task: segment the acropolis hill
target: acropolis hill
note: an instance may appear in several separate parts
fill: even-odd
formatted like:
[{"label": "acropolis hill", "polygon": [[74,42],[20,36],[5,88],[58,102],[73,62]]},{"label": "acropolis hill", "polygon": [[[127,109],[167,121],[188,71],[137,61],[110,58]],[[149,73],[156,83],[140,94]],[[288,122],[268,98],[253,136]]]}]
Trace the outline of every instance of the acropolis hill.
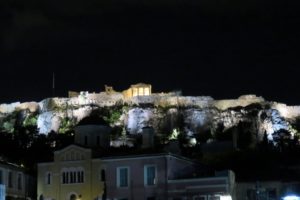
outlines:
[{"label": "acropolis hill", "polygon": [[170,135],[175,130],[179,130],[185,134],[188,139],[193,139],[203,132],[209,132],[212,136],[218,132],[220,128],[224,131],[237,126],[242,122],[248,123],[248,127],[258,140],[262,140],[264,134],[267,134],[269,140],[273,140],[274,134],[279,130],[286,130],[291,133],[291,137],[298,133],[294,126],[297,120],[300,116],[300,106],[290,106],[280,103],[267,101],[262,98],[255,95],[244,95],[236,99],[215,100],[211,97],[207,96],[182,96],[181,92],[157,93],[152,93],[152,86],[149,84],[140,83],[131,86],[126,90],[120,92],[116,91],[110,86],[105,86],[105,90],[99,93],[79,92],[75,92],[69,91],[69,98],[49,98],[45,99],[40,102],[32,102],[4,104],[0,104],[0,127],[2,131],[13,132],[16,125],[31,126],[37,126],[39,133],[47,134],[52,131],[59,133],[63,133],[72,129],[83,119],[92,115],[103,119],[110,127],[120,127],[125,130],[128,134],[133,135],[142,133],[143,127],[153,127],[155,133]]}]

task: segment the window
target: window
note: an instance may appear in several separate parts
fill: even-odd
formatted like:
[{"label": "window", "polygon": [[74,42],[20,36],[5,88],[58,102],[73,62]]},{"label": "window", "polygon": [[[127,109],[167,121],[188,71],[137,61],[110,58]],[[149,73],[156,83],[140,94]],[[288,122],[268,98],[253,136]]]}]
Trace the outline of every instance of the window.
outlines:
[{"label": "window", "polygon": [[74,183],[75,182],[74,179],[76,177],[73,176],[73,172],[70,172],[70,183]]},{"label": "window", "polygon": [[17,186],[18,190],[22,190],[22,174],[19,173],[18,175],[17,182]]},{"label": "window", "polygon": [[82,183],[84,182],[84,172],[82,171],[80,171],[79,182]]},{"label": "window", "polygon": [[4,171],[0,170],[0,184],[3,184],[3,172]]},{"label": "window", "polygon": [[63,182],[61,183],[66,184],[83,183],[84,181],[84,171],[79,169],[75,170],[74,169],[72,170],[66,170],[62,172],[62,177],[61,175],[62,181]]},{"label": "window", "polygon": [[97,146],[101,145],[100,144],[100,136],[97,136]]},{"label": "window", "polygon": [[51,183],[52,176],[50,172],[47,172],[46,175],[46,184],[48,185],[52,184]]},{"label": "window", "polygon": [[83,182],[81,175],[82,175],[81,172],[82,171],[77,171],[77,181],[81,183]]},{"label": "window", "polygon": [[144,185],[151,186],[151,185],[155,185],[156,183],[156,166],[152,165],[146,165],[144,168]]},{"label": "window", "polygon": [[84,144],[87,145],[88,143],[88,137],[86,136],[84,136]]},{"label": "window", "polygon": [[104,181],[102,182],[106,181],[105,172],[105,170],[103,168],[101,171],[101,181]]},{"label": "window", "polygon": [[8,187],[11,188],[13,187],[13,173],[10,171],[9,170],[8,177]]},{"label": "window", "polygon": [[118,167],[117,170],[117,186],[120,187],[128,187],[129,185],[129,168],[127,167]]}]

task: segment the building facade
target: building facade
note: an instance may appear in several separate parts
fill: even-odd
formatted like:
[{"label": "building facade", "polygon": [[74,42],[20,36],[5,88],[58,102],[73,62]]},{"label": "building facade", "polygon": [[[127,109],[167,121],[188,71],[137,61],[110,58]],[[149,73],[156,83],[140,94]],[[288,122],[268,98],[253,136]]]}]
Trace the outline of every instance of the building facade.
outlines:
[{"label": "building facade", "polygon": [[240,200],[255,200],[259,199],[272,200],[278,200],[281,192],[281,182],[277,181],[265,181],[261,182],[257,181],[258,182],[239,182],[237,185],[236,190],[237,198]]},{"label": "building facade", "polygon": [[200,178],[192,174],[196,172],[198,166],[193,162],[183,157],[170,154],[163,154],[159,155],[149,155],[103,158],[101,160],[102,164],[102,170],[105,171],[106,179],[103,179],[106,186],[107,199],[114,200],[155,200],[173,200],[178,199],[195,200],[193,199],[214,200],[221,199],[222,196],[229,196],[234,197],[234,174],[230,171],[227,172],[229,173],[217,174],[213,177],[204,177]]},{"label": "building facade", "polygon": [[82,199],[91,200],[98,199],[102,197],[103,189],[103,184],[95,172],[97,172],[100,167],[101,169],[101,162],[93,162],[91,150],[75,145],[71,145],[63,149],[54,153],[54,162],[46,163],[38,163],[38,189],[37,194],[39,199],[50,200],[73,200]]},{"label": "building facade", "polygon": [[256,199],[263,200],[277,200],[281,199],[286,196],[291,195],[295,195],[300,196],[300,182],[298,181],[282,181],[278,180],[276,181],[260,181],[238,182],[236,187],[236,191],[237,199],[242,200],[258,200]]},{"label": "building facade", "polygon": [[151,84],[139,83],[137,84],[131,85],[128,89],[123,91],[122,93],[123,93],[125,99],[127,99],[137,96],[148,96],[152,94],[152,88]]},{"label": "building facade", "polygon": [[22,167],[15,164],[9,163],[4,161],[0,161],[0,183],[1,193],[2,197],[0,197],[2,199],[12,200],[19,199],[17,200],[25,199],[29,199],[34,198],[35,195],[34,195],[36,186],[34,185],[34,181],[32,177],[25,173],[25,169]]},{"label": "building facade", "polygon": [[196,175],[196,171],[200,168],[197,164],[186,158],[170,154],[161,154],[120,156],[93,158],[91,150],[74,145],[71,145],[63,149],[54,153],[54,162],[42,163],[38,163],[38,196],[40,200],[73,200],[77,199],[86,200],[98,200],[102,199],[111,200],[145,200],[160,200],[191,199],[212,200],[221,199],[221,196],[228,195],[233,197],[234,177],[232,172],[221,174],[211,177],[205,177],[201,178]]}]

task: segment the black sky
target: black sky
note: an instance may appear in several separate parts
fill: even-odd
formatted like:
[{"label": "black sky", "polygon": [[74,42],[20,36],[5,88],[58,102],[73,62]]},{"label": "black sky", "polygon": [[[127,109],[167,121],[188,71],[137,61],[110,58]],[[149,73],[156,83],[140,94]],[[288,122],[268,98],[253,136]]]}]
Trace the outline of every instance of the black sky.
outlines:
[{"label": "black sky", "polygon": [[104,89],[104,84],[112,85],[118,90],[122,90],[137,82],[151,83],[155,92],[181,89],[185,95],[212,95],[215,99],[226,98],[236,98],[243,94],[253,93],[264,97],[268,100],[279,101],[291,104],[300,104],[299,80],[300,68],[299,54],[300,36],[299,31],[300,13],[296,1],[228,0],[205,0],[201,1],[191,0],[125,0],[89,0],[85,1],[73,0],[39,0],[16,1],[8,0],[0,3],[0,40],[1,90],[0,103],[16,101],[38,101],[52,95],[52,72],[56,73],[56,95],[66,96],[68,90],[78,90],[99,91]]}]

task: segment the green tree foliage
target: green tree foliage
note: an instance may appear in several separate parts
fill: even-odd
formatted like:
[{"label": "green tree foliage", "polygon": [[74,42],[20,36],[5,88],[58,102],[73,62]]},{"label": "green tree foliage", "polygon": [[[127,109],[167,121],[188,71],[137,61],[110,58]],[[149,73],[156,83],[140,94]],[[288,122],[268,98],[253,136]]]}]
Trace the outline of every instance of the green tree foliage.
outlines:
[{"label": "green tree foliage", "polygon": [[2,130],[8,133],[13,133],[15,129],[14,128],[15,124],[15,120],[8,120],[10,121],[5,121],[2,126],[2,128],[1,126]]},{"label": "green tree foliage", "polygon": [[0,130],[3,132],[9,133],[13,133],[15,130],[15,126],[18,124],[16,124],[18,116],[18,112],[14,112],[10,114],[3,119],[1,120],[3,120],[0,124]]},{"label": "green tree foliage", "polygon": [[23,125],[24,127],[37,126],[37,116],[35,115],[29,114],[31,115],[26,116],[26,117],[23,122]]},{"label": "green tree foliage", "polygon": [[71,119],[67,117],[64,118],[63,119],[62,117],[61,122],[58,132],[64,134],[71,131],[74,128],[75,124],[74,120]]},{"label": "green tree foliage", "polygon": [[123,113],[119,110],[112,110],[110,113],[109,117],[104,118],[109,124],[113,124],[117,122],[120,118],[122,114]]}]

